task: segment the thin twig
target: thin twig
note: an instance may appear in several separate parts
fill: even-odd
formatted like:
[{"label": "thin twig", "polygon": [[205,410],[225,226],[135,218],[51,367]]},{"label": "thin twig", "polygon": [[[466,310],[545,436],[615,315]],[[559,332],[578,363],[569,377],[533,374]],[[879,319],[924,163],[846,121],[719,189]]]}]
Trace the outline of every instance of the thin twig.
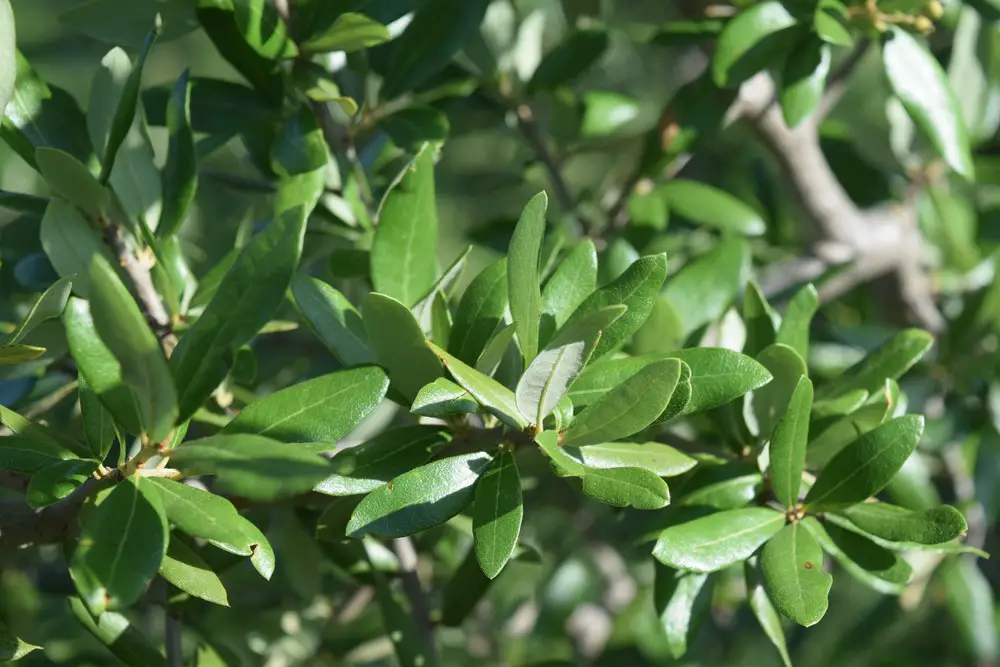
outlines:
[{"label": "thin twig", "polygon": [[868,38],[864,38],[857,43],[852,51],[832,74],[828,78],[824,94],[814,115],[817,123],[826,118],[842,97],[849,85],[850,79],[857,67],[867,54],[871,43]]},{"label": "thin twig", "polygon": [[[417,573],[418,557],[410,536],[392,539],[392,548],[398,559],[400,567],[400,577],[404,592],[408,598],[415,627],[425,644],[429,656],[437,656],[434,625],[431,619],[426,595]],[[430,662],[434,664],[438,661],[434,659]]]},{"label": "thin twig", "polygon": [[561,170],[554,156],[548,147],[542,135],[535,119],[534,112],[527,103],[519,103],[514,110],[517,120],[519,130],[545,168],[550,182],[560,206],[566,211],[572,213],[576,207],[575,201],[562,175]]}]

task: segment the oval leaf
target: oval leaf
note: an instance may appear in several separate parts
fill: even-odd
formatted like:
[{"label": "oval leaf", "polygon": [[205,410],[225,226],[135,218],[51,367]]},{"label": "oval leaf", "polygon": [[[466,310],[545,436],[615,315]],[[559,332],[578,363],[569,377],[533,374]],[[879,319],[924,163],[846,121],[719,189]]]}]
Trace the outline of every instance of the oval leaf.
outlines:
[{"label": "oval leaf", "polygon": [[296,303],[309,327],[313,332],[343,365],[348,367],[375,362],[375,357],[370,349],[361,316],[347,298],[340,292],[317,278],[299,275],[292,282],[292,293]]},{"label": "oval leaf", "polygon": [[148,483],[159,495],[168,521],[189,536],[207,540],[227,551],[249,557],[258,547],[250,535],[253,531],[248,529],[249,521],[243,518],[229,500],[217,495],[173,480],[150,477]]},{"label": "oval leaf", "polygon": [[721,512],[668,528],[661,533],[653,551],[653,557],[670,567],[704,573],[711,573],[748,558],[765,542],[780,531],[785,523],[785,515],[771,508],[755,507]]},{"label": "oval leaf", "polygon": [[681,216],[694,223],[712,226],[727,232],[734,232],[755,236],[763,234],[766,228],[765,223],[761,216],[744,202],[724,191],[701,182],[684,179],[674,179],[660,186],[659,190],[670,211]]},{"label": "oval leaf", "polygon": [[534,196],[523,209],[510,241],[507,263],[508,267],[507,276],[510,313],[515,326],[517,339],[526,365],[531,363],[538,350],[539,327],[541,315],[541,295],[539,283],[539,260],[545,229],[545,219],[548,200],[544,191]]},{"label": "oval leaf", "polygon": [[477,484],[473,514],[473,530],[476,558],[485,575],[491,579],[496,577],[513,554],[517,544],[523,516],[523,505],[521,495],[521,482],[514,456],[511,451],[504,450],[499,454],[490,468]]},{"label": "oval leaf", "polygon": [[788,48],[795,34],[796,20],[780,1],[769,0],[749,6],[727,23],[719,38],[712,64],[714,82],[721,87],[735,87],[775,61],[784,49]]},{"label": "oval leaf", "polygon": [[769,462],[772,488],[779,503],[788,508],[798,503],[808,441],[808,434],[813,392],[811,381],[805,376],[801,376],[792,395],[785,412],[775,427],[769,445]]},{"label": "oval leaf", "polygon": [[646,469],[662,477],[672,477],[680,475],[692,469],[697,464],[696,460],[668,445],[656,442],[608,442],[604,443],[580,446],[568,446],[563,449],[568,455],[580,461],[583,465],[593,468],[610,468],[633,467]]},{"label": "oval leaf", "polygon": [[823,553],[821,547],[805,528],[795,522],[786,526],[763,547],[760,563],[765,589],[779,612],[799,624],[808,627],[818,622],[825,614],[828,607],[828,596],[832,583],[832,576],[823,571]]},{"label": "oval leaf", "polygon": [[159,573],[165,580],[182,591],[200,599],[222,606],[229,606],[226,590],[221,580],[195,551],[178,539],[171,538],[167,553],[160,566]]},{"label": "oval leaf", "polygon": [[931,545],[945,543],[964,535],[968,529],[965,517],[956,508],[949,506],[941,506],[922,511],[913,511],[883,502],[859,503],[842,511],[844,515],[864,531],[893,542],[908,542]]},{"label": "oval leaf", "polygon": [[422,387],[443,375],[441,365],[433,353],[427,350],[424,334],[410,310],[399,301],[383,294],[373,292],[366,295],[362,307],[363,318],[370,345],[379,363],[388,373],[392,388],[411,403]]},{"label": "oval leaf", "polygon": [[820,39],[811,35],[792,50],[785,63],[782,75],[780,98],[781,107],[786,124],[792,129],[811,115],[821,101],[824,92],[832,58],[832,48]]},{"label": "oval leaf", "polygon": [[886,379],[898,379],[917,363],[927,352],[934,343],[932,335],[920,329],[907,329],[898,333],[867,355],[860,361],[817,392],[821,398],[831,398],[847,392],[860,389],[868,391],[872,395],[885,388]]}]

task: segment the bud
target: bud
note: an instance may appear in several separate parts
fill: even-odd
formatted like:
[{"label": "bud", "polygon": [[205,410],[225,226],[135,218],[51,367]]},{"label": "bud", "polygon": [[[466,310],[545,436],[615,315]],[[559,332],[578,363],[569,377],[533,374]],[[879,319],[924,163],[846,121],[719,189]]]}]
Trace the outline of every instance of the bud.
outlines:
[{"label": "bud", "polygon": [[927,34],[934,31],[934,25],[932,21],[925,16],[919,16],[915,18],[913,25],[916,31],[922,34]]},{"label": "bud", "polygon": [[931,19],[938,20],[942,18],[944,14],[944,8],[940,0],[931,0],[925,7],[925,12]]}]

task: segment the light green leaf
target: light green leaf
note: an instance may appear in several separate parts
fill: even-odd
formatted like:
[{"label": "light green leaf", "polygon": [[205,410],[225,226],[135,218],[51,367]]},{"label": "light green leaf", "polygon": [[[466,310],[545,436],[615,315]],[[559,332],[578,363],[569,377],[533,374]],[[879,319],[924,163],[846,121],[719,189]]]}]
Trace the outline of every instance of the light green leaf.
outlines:
[{"label": "light green leaf", "polygon": [[591,239],[585,239],[572,249],[556,268],[544,287],[541,298],[540,344],[544,345],[558,329],[562,327],[578,307],[596,288],[598,264],[596,250]]},{"label": "light green leaf", "polygon": [[754,507],[720,512],[705,517],[670,527],[662,532],[653,550],[654,558],[671,567],[703,573],[711,573],[747,559],[765,542],[780,531],[785,523],[785,516],[780,512],[766,507]]},{"label": "light green leaf", "polygon": [[741,200],[722,190],[698,181],[683,179],[672,179],[659,187],[658,191],[671,213],[679,215],[694,223],[714,227],[725,232],[734,232],[751,236],[758,236],[766,232],[766,225],[762,217],[752,208]]},{"label": "light green leaf", "polygon": [[0,364],[8,365],[25,363],[39,358],[47,352],[46,348],[28,345],[5,345],[0,347]]},{"label": "light green leaf", "polygon": [[786,124],[791,128],[796,127],[814,112],[822,99],[831,65],[832,55],[832,48],[820,38],[810,35],[796,46],[789,54],[785,62],[781,77],[780,104]]},{"label": "light green leaf", "polygon": [[178,539],[171,538],[167,552],[160,566],[159,573],[165,580],[182,591],[200,599],[222,606],[229,606],[226,590],[221,580],[195,551]]},{"label": "light green leaf", "polygon": [[137,600],[155,575],[166,552],[169,532],[166,517],[159,497],[145,480],[130,477],[117,484],[87,518],[69,567],[70,574],[81,596],[93,615],[100,614],[106,610],[127,607]]},{"label": "light green leaf", "polygon": [[585,92],[583,101],[584,109],[580,127],[581,137],[602,137],[615,134],[637,118],[640,112],[640,108],[635,98],[615,92],[594,90]]},{"label": "light green leaf", "polygon": [[388,295],[411,307],[431,288],[437,276],[437,215],[435,203],[434,166],[435,147],[431,144],[425,144],[406,168],[402,176],[386,195],[381,205],[370,257],[371,277],[375,291]]},{"label": "light green leaf", "polygon": [[775,426],[786,410],[800,378],[807,375],[806,362],[791,348],[782,344],[774,344],[761,351],[756,358],[774,378],[769,383],[754,391],[753,402],[753,409],[758,423],[759,435],[762,440],[770,437]]},{"label": "light green leaf", "polygon": [[39,231],[41,246],[56,272],[62,277],[73,279],[73,292],[82,297],[87,298],[89,283],[88,275],[91,258],[100,254],[110,261],[111,255],[100,234],[73,205],[55,197],[48,203]]},{"label": "light green leaf", "polygon": [[27,488],[26,497],[29,506],[33,508],[40,508],[50,505],[67,496],[88,480],[97,469],[98,461],[70,459],[54,462],[40,470],[32,476]]},{"label": "light green leaf", "polygon": [[841,528],[830,522],[821,522],[812,516],[806,516],[798,523],[809,532],[826,552],[833,556],[840,566],[860,582],[881,593],[891,595],[899,595],[903,592],[912,575],[912,568],[901,555],[873,543],[863,536]]},{"label": "light green leaf", "polygon": [[442,418],[455,414],[472,414],[478,411],[479,405],[467,391],[453,382],[444,378],[439,378],[421,388],[416,397],[411,407],[411,412],[421,416]]},{"label": "light green leaf", "polygon": [[743,300],[742,317],[746,330],[746,338],[743,348],[744,354],[755,357],[764,349],[774,343],[778,327],[782,321],[780,316],[772,307],[756,283],[751,280],[747,285]]},{"label": "light green leaf", "polygon": [[766,543],[761,553],[760,562],[765,590],[779,612],[802,626],[809,627],[818,622],[826,613],[828,606],[828,596],[832,583],[832,576],[823,571],[823,553],[820,546],[808,531],[797,523],[792,523],[786,526]]},{"label": "light green leaf", "polygon": [[539,260],[545,229],[545,218],[548,201],[546,193],[542,191],[534,196],[524,208],[511,238],[507,260],[508,266],[507,276],[510,313],[515,327],[517,339],[526,365],[531,363],[538,351],[539,331],[541,312],[541,293],[539,283]]},{"label": "light green leaf", "polygon": [[920,329],[907,329],[898,333],[870,353],[864,358],[817,392],[819,397],[831,398],[855,389],[864,389],[872,395],[884,388],[886,379],[897,379],[904,374],[922,358],[934,343],[932,335]]},{"label": "light green leaf", "polygon": [[442,459],[425,465],[405,473],[367,495],[356,508],[347,527],[347,533],[353,537],[371,534],[387,537],[399,537],[414,534],[443,523],[464,509],[473,499],[475,485],[493,460],[484,451]]},{"label": "light green leaf", "polygon": [[837,397],[814,402],[812,409],[812,415],[815,420],[821,420],[832,417],[840,417],[852,414],[864,405],[869,397],[868,391],[861,389],[847,392]]},{"label": "light green leaf", "polygon": [[818,294],[814,286],[809,284],[804,287],[795,294],[790,301],[777,331],[775,342],[784,344],[795,350],[802,359],[808,359],[811,320],[819,306]]},{"label": "light green leaf", "polygon": [[913,511],[883,502],[859,503],[846,509],[842,513],[863,531],[893,542],[910,542],[931,545],[945,543],[964,535],[968,528],[965,518],[956,508],[945,505],[921,511]]},{"label": "light green leaf", "polygon": [[823,41],[836,46],[853,46],[854,42],[849,26],[846,8],[840,0],[819,0],[814,17],[814,28],[817,34]]},{"label": "light green leaf", "polygon": [[879,492],[896,474],[914,450],[923,432],[924,424],[923,416],[906,415],[897,418],[863,435],[839,452],[823,469],[807,495],[805,502],[810,511],[814,512],[845,508],[863,501]]},{"label": "light green leaf", "polygon": [[967,180],[975,178],[967,130],[955,94],[949,86],[946,73],[933,55],[912,35],[901,27],[891,26],[884,34],[882,45],[882,64],[890,87],[916,125],[952,169]]},{"label": "light green leaf", "polygon": [[167,159],[161,174],[161,186],[163,201],[156,233],[161,238],[169,237],[179,230],[195,197],[197,186],[197,161],[191,119],[190,99],[191,85],[189,75],[189,70],[185,70],[174,85],[167,104],[166,121],[169,135]]},{"label": "light green leaf", "polygon": [[427,340],[426,344],[454,378],[456,382],[472,395],[479,403],[509,426],[522,429],[528,426],[528,421],[523,418],[517,408],[515,395],[512,391],[492,378],[467,365]]},{"label": "light green leaf", "polygon": [[654,593],[654,605],[667,639],[671,655],[675,659],[680,659],[687,651],[690,642],[694,637],[695,618],[706,609],[707,596],[700,595],[708,579],[708,575],[689,572],[678,571],[656,563],[655,568]]},{"label": "light green leaf", "polygon": [[42,146],[35,149],[35,160],[43,177],[55,193],[79,209],[89,218],[95,222],[103,217],[110,205],[110,197],[108,191],[77,158],[59,149]]},{"label": "light green leaf", "polygon": [[[0,119],[2,119],[8,103],[13,95],[17,69],[16,64],[16,40],[15,21],[12,9],[8,0],[0,0]],[[4,659],[2,653],[0,653],[0,660]]]},{"label": "light green leaf", "polygon": [[[811,439],[807,452],[807,466],[814,468],[822,468],[839,452],[858,437],[870,431],[886,421],[895,411],[898,398],[898,386],[893,380],[887,380],[884,390],[879,392],[869,399],[867,404],[843,416],[836,415],[826,418],[815,417],[810,427]],[[848,395],[854,392],[849,392],[842,395]]]},{"label": "light green leaf", "polygon": [[745,574],[748,603],[765,634],[770,640],[777,650],[785,667],[793,667],[789,655],[781,618],[775,609],[761,582],[761,575],[758,567],[749,560],[745,564]]},{"label": "light green leaf", "polygon": [[563,448],[567,455],[578,460],[581,464],[593,468],[611,468],[632,467],[646,469],[661,477],[672,477],[680,475],[694,468],[698,461],[668,445],[656,442],[609,442],[605,443],[579,446],[571,445]]},{"label": "light green leaf", "polygon": [[[25,642],[13,634],[4,624],[0,621],[0,661],[5,663],[19,660],[34,651],[43,648]],[[6,16],[3,7],[7,0],[0,0],[0,21],[13,21],[8,8]],[[0,43],[0,58],[5,57],[2,48],[4,44]],[[0,105],[0,116],[2,116],[3,105]]]},{"label": "light green leaf", "polygon": [[241,516],[229,500],[218,495],[173,480],[151,477],[147,481],[159,496],[167,519],[181,531],[192,537],[204,539],[224,550],[242,556],[249,556],[257,550],[258,545],[253,538],[255,529],[249,521]]},{"label": "light green leaf", "polygon": [[973,558],[952,559],[943,566],[939,574],[939,580],[944,592],[947,608],[959,631],[959,640],[978,661],[985,664],[995,660],[1000,650],[998,643],[995,621],[996,611],[995,595],[989,581]]},{"label": "light green leaf", "polygon": [[771,484],[776,498],[784,507],[790,508],[798,503],[808,441],[808,432],[813,393],[812,382],[804,375],[800,376],[790,399],[786,410],[775,426],[769,445],[769,460]]},{"label": "light green leaf", "polygon": [[486,576],[494,580],[515,551],[523,517],[523,508],[520,477],[513,453],[508,450],[502,450],[490,468],[477,483],[473,516],[473,529],[476,558]]},{"label": "light green leaf", "polygon": [[[235,21],[244,42],[260,55],[267,59],[291,58],[296,56],[298,51],[294,43],[289,36],[284,22],[271,1],[267,0],[227,0],[226,5],[235,8]],[[215,4],[215,0],[199,0],[199,3]]]},{"label": "light green leaf", "polygon": [[684,267],[668,281],[664,292],[674,306],[683,324],[684,336],[689,335],[699,328],[721,318],[741,290],[747,278],[750,266],[750,251],[746,240],[738,237],[730,237],[722,240],[708,253]]},{"label": "light green leaf", "polygon": [[721,87],[733,88],[745,81],[762,69],[774,63],[800,33],[795,18],[783,4],[776,0],[768,0],[754,4],[739,12],[736,17],[727,22],[719,38],[712,64],[713,77],[716,84]]},{"label": "light green leaf", "polygon": [[346,12],[339,15],[333,23],[316,34],[312,35],[300,45],[304,50],[314,53],[320,53],[334,51],[350,52],[373,46],[389,40],[391,36],[386,27],[362,14]]},{"label": "light green leaf", "polygon": [[723,348],[689,348],[668,353],[664,356],[681,360],[690,367],[692,391],[690,399],[681,414],[691,414],[720,406],[749,392],[758,390],[772,381],[773,377],[766,367],[754,359],[734,351]]},{"label": "light green leaf", "polygon": [[388,372],[392,389],[400,393],[407,401],[412,402],[422,387],[443,375],[441,366],[434,354],[426,349],[427,342],[418,323],[409,309],[402,303],[386,295],[373,292],[366,295],[362,306],[363,320],[369,339],[369,344],[381,366]]},{"label": "light green leaf", "polygon": [[19,343],[42,322],[59,317],[62,313],[68,300],[72,286],[72,278],[61,278],[48,287],[31,308],[24,320],[17,329],[2,340],[4,346],[12,346]]},{"label": "light green leaf", "polygon": [[508,280],[506,266],[506,259],[502,258],[487,266],[472,280],[462,296],[457,310],[448,344],[448,351],[463,362],[470,365],[475,364],[482,354],[488,342],[502,322],[507,308]]},{"label": "light green leaf", "polygon": [[690,368],[685,362],[681,361],[681,374],[677,385],[665,410],[654,422],[654,424],[664,423],[673,419],[682,414],[690,402],[693,395],[692,372]]},{"label": "light green leaf", "polygon": [[296,303],[310,329],[341,363],[348,367],[375,362],[374,356],[368,345],[367,336],[360,314],[343,294],[317,278],[299,274],[293,279],[291,289]]},{"label": "light green leaf", "polygon": [[516,332],[514,324],[510,323],[500,329],[490,338],[476,363],[476,370],[487,375],[493,376],[504,359],[507,355]]},{"label": "light green leaf", "polygon": [[80,599],[71,596],[68,600],[71,613],[94,637],[108,648],[116,658],[130,667],[168,667],[165,658],[143,633],[123,614],[107,611],[100,614],[95,618]]}]

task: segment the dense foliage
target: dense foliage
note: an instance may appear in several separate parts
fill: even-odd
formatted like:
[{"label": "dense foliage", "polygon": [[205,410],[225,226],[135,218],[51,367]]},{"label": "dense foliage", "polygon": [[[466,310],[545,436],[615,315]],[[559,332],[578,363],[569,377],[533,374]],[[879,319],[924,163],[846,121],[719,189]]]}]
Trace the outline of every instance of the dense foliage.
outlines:
[{"label": "dense foliage", "polygon": [[[998,656],[990,530],[1000,506],[1000,395],[996,137],[1000,123],[1000,5],[994,0],[744,0],[730,4],[563,0],[0,0],[0,314],[7,322],[0,350],[0,660],[27,665],[549,665],[994,665]],[[59,5],[69,59],[45,48],[38,28]]]}]

